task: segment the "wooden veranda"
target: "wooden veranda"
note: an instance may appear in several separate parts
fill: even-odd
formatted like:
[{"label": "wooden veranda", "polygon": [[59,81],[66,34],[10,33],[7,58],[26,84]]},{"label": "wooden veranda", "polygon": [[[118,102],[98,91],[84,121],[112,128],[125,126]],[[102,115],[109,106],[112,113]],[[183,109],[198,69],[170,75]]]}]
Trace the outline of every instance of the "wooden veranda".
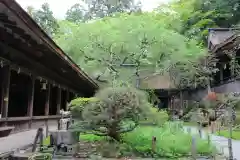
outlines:
[{"label": "wooden veranda", "polygon": [[55,124],[60,117],[59,113],[60,109],[67,109],[67,104],[75,95],[89,97],[93,95],[98,87],[98,85],[81,70],[52,40],[18,4],[13,0],[1,0],[0,5],[0,85],[0,132],[3,131],[6,126],[14,126],[12,133],[35,128],[48,124]]}]

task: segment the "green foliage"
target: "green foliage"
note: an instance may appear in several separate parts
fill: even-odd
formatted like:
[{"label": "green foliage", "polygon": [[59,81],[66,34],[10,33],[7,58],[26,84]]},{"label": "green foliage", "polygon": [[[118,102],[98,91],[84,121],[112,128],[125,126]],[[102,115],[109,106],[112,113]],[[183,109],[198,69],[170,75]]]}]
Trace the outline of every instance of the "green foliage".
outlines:
[{"label": "green foliage", "polygon": [[140,1],[128,0],[110,0],[112,1],[106,0],[84,0],[88,7],[86,12],[85,15],[85,20],[89,20],[93,19],[102,18],[106,16],[114,16],[116,13],[121,12],[119,13],[126,12],[140,12],[141,10],[141,5]]},{"label": "green foliage", "polygon": [[91,98],[86,98],[82,97],[84,98],[77,98],[71,101],[69,105],[69,106],[71,110],[71,114],[72,112],[73,117],[78,118],[80,118],[81,120],[82,116],[82,111],[83,111],[85,106],[90,103],[93,102],[97,101],[97,99],[93,97]]},{"label": "green foliage", "polygon": [[74,4],[71,8],[67,10],[66,16],[66,20],[71,22],[78,23],[83,21],[84,19],[84,7],[80,4],[76,3],[78,4]]},{"label": "green foliage", "polygon": [[122,133],[131,131],[137,126],[140,119],[145,113],[148,108],[149,104],[148,105],[147,97],[145,93],[135,89],[131,87],[111,87],[113,88],[108,88],[100,90],[95,97],[99,100],[94,103],[90,103],[84,109],[82,115],[84,121],[88,123],[88,127],[95,131],[94,134],[105,136],[107,135],[112,138],[118,140],[120,139],[120,134]]},{"label": "green foliage", "polygon": [[[197,59],[193,60],[189,59],[188,60],[187,62],[181,62],[181,61],[172,66],[170,72],[173,80],[175,85],[179,88],[191,88],[202,87],[206,87],[212,79],[211,76],[219,70],[216,67],[216,65],[217,59],[211,55],[207,55],[202,57],[200,58],[202,59]],[[205,63],[202,62],[204,59]]]},{"label": "green foliage", "polygon": [[232,137],[230,137],[229,130],[223,130],[217,133],[220,137],[221,136],[228,138],[231,138],[235,140],[240,140],[240,130],[233,130],[232,133]]},{"label": "green foliage", "polygon": [[89,21],[94,20],[108,16],[117,16],[119,12],[120,13],[124,13],[141,12],[141,3],[140,1],[128,0],[110,0],[112,1],[104,0],[83,0],[81,4],[78,3],[74,4],[70,9],[69,8],[66,14],[66,20],[76,23]]},{"label": "green foliage", "polygon": [[[67,53],[79,64],[82,69],[88,73],[98,81],[101,82],[111,82],[116,79],[135,84],[137,74],[141,74],[142,71],[147,69],[154,72],[169,72],[169,69],[180,61],[183,64],[192,62],[193,63],[198,59],[206,54],[205,50],[198,46],[196,41],[189,39],[178,33],[172,30],[167,28],[164,21],[166,19],[161,19],[161,14],[151,13],[144,13],[140,14],[120,14],[115,17],[108,17],[89,23],[74,25],[69,25],[68,30],[69,30],[68,34],[59,34],[55,40],[64,50]],[[121,64],[133,64],[135,67],[122,67]],[[186,73],[185,71],[181,73]]]},{"label": "green foliage", "polygon": [[102,136],[98,136],[93,134],[85,134],[81,135],[80,133],[80,140],[91,142],[93,142],[100,141],[105,139],[106,138]]},{"label": "green foliage", "polygon": [[52,37],[57,33],[59,26],[56,19],[54,18],[53,13],[50,8],[48,3],[44,3],[43,5],[42,3],[41,9],[37,10],[36,10],[32,7],[31,6],[27,7],[27,11],[29,14],[38,24],[48,35]]},{"label": "green foliage", "polygon": [[[206,44],[207,38],[208,28],[229,27],[236,26],[239,22],[238,18],[240,9],[240,0],[178,0],[180,1],[175,1],[171,3],[166,8],[174,13],[175,17],[177,15],[179,19],[177,21],[179,25],[180,30],[177,30],[181,33],[189,37],[197,39],[201,43]],[[157,9],[160,10],[161,6]]]},{"label": "green foliage", "polygon": [[150,107],[149,112],[146,113],[146,118],[145,118],[139,122],[141,123],[140,124],[156,125],[160,126],[161,125],[168,121],[169,117],[167,111],[162,110],[160,111],[159,112],[158,108],[152,107]]},{"label": "green foliage", "polygon": [[[123,134],[121,143],[118,143],[121,156],[131,155],[135,155],[139,157],[143,157],[150,158],[148,157],[165,158],[177,158],[187,156],[189,156],[191,152],[191,146],[192,136],[188,134],[184,133],[181,123],[166,123],[163,127],[141,126],[137,127],[134,131]],[[199,138],[197,140],[197,153],[203,155],[211,155],[216,151],[214,147],[206,141]],[[94,139],[103,140],[103,137],[99,137],[95,135],[88,135],[82,138],[86,141]],[[152,137],[155,136],[157,140],[156,143],[156,150],[154,153],[152,150]]]},{"label": "green foliage", "polygon": [[219,101],[220,99],[221,104],[223,104],[227,106],[227,107],[231,107],[230,106],[234,109],[238,108],[240,103],[240,96],[239,94],[231,93],[227,93],[219,95],[218,96]]},{"label": "green foliage", "polygon": [[[137,151],[137,152],[143,156],[148,157],[150,156],[148,155],[154,155],[158,157],[162,157],[175,158],[183,156],[188,156],[191,150],[191,141],[192,137],[188,134],[184,133],[180,126],[176,124],[168,124],[168,123],[162,128],[144,127],[140,127],[133,131],[134,132],[129,133],[124,136],[124,141]],[[213,147],[208,145],[207,141],[201,140],[200,137],[197,141],[197,152],[201,154],[209,155],[213,152],[214,148]],[[152,152],[151,145],[152,137],[155,136],[157,140],[156,148],[156,152],[154,153]]]}]

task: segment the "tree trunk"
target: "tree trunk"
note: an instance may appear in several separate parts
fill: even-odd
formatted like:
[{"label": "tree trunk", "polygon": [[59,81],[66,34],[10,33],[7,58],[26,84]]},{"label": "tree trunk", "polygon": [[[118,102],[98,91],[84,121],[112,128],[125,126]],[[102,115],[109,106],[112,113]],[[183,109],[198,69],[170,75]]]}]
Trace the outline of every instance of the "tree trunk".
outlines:
[{"label": "tree trunk", "polygon": [[120,141],[120,133],[114,131],[110,131],[108,135],[110,137],[117,141]]},{"label": "tree trunk", "polygon": [[120,134],[117,130],[117,125],[113,125],[113,126],[109,128],[108,135],[110,137],[116,140],[116,141],[120,141]]}]

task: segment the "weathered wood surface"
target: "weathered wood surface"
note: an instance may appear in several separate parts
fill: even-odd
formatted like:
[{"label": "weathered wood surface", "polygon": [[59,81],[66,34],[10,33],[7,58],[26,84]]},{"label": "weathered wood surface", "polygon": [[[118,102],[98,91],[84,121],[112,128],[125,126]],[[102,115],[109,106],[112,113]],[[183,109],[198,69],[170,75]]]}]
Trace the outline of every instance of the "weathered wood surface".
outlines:
[{"label": "weathered wood surface", "polygon": [[5,137],[9,135],[14,128],[15,127],[0,127],[0,137]]},{"label": "weathered wood surface", "polygon": [[37,147],[37,143],[39,139],[40,143],[40,146],[42,146],[43,142],[43,128],[39,128],[37,131],[36,135],[34,139],[32,150],[32,152],[35,152]]},{"label": "weathered wood surface", "polygon": [[11,130],[15,128],[13,127],[0,127],[0,132],[2,131]]}]

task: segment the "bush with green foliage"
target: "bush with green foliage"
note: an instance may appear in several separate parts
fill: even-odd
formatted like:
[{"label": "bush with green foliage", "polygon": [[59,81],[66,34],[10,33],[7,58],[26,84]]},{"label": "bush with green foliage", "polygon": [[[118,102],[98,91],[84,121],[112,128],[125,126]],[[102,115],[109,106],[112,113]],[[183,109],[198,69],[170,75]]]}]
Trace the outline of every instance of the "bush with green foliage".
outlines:
[{"label": "bush with green foliage", "polygon": [[[157,128],[159,127],[140,127],[133,131],[133,132],[125,134],[123,137],[123,141],[129,145],[139,154],[144,157],[148,157],[154,155],[158,157],[164,157],[175,158],[183,156],[187,156],[190,154],[191,150],[191,146],[192,136],[184,132],[181,123],[172,123],[168,122],[170,123],[165,123],[163,127]],[[197,140],[197,151],[199,154],[210,155],[213,151],[214,153],[214,147],[208,144],[208,142],[200,139],[199,137]],[[153,135],[157,139],[156,146],[156,151],[154,152],[153,153],[151,143]]]},{"label": "bush with green foliage", "polygon": [[80,118],[81,120],[82,116],[82,112],[85,106],[91,102],[97,101],[97,99],[93,97],[89,98],[79,97],[81,98],[77,98],[71,101],[69,106],[71,110],[71,112],[74,118]]},{"label": "bush with green foliage", "polygon": [[[108,143],[104,137],[97,136],[92,134],[84,135],[80,137],[81,140],[95,142],[97,141],[106,142],[109,150],[111,148],[117,151],[117,156],[129,156],[129,155],[143,158],[143,157],[147,158],[151,157],[166,158],[171,158],[176,159],[180,157],[188,157],[191,153],[191,148],[192,136],[184,132],[183,127],[181,123],[177,123],[165,123],[162,127],[146,126],[141,126],[141,125],[136,128],[132,132],[124,133],[120,142],[115,142],[114,145]],[[215,153],[216,149],[213,145],[210,144],[205,140],[197,138],[196,149],[197,147],[197,153],[201,155],[209,156]],[[157,140],[156,143],[156,148],[155,153],[152,149],[152,137],[155,136]],[[105,150],[103,156],[107,157]],[[118,144],[118,147],[115,145]]]},{"label": "bush with green foliage", "polygon": [[141,124],[154,125],[161,125],[168,121],[169,117],[167,111],[163,110],[158,111],[160,110],[159,109],[155,107],[150,107],[147,113],[145,114],[147,115],[145,119],[143,119],[139,122],[141,122]]},{"label": "bush with green foliage", "polygon": [[84,109],[82,114],[83,118],[83,121],[87,123],[87,128],[95,132],[93,134],[104,136],[108,136],[118,141],[120,140],[120,134],[131,131],[138,126],[140,119],[144,117],[147,111],[150,107],[150,103],[149,105],[146,93],[131,87],[109,87],[111,88],[106,88],[99,91],[95,96],[99,100],[88,104]]}]

